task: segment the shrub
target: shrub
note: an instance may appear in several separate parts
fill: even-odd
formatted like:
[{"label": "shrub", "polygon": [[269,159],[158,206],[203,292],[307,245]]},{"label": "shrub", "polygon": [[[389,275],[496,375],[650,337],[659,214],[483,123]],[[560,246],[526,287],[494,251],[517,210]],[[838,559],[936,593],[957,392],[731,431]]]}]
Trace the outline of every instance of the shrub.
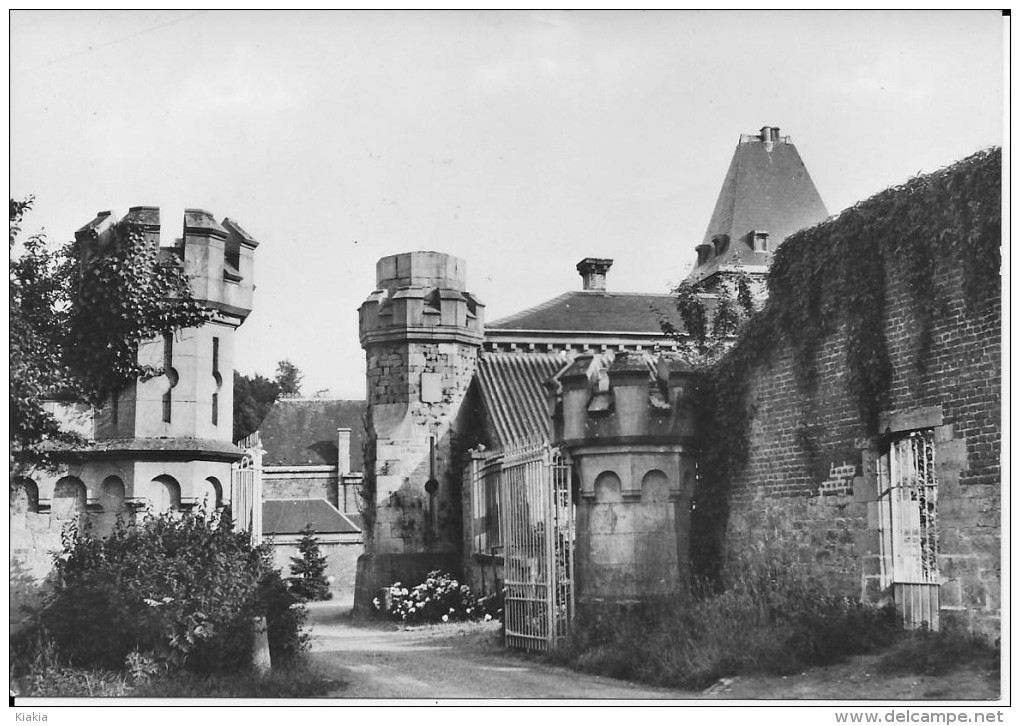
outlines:
[{"label": "shrub", "polygon": [[725,676],[754,673],[788,674],[809,666],[838,662],[849,655],[866,652],[889,640],[895,630],[895,616],[892,608],[878,608],[847,598],[830,595],[797,574],[792,564],[769,554],[765,545],[727,573],[722,590],[696,585],[692,594],[636,604],[581,607],[569,638],[550,654],[552,659],[588,672],[681,688],[702,688]]},{"label": "shrub", "polygon": [[491,620],[502,614],[502,593],[479,600],[468,586],[461,584],[449,574],[436,570],[427,574],[426,581],[409,589],[398,582],[385,589],[382,599],[376,597],[373,602],[377,611],[383,612],[392,619],[409,623],[432,623],[471,620]]},{"label": "shrub", "polygon": [[273,570],[265,547],[253,547],[247,534],[234,532],[228,519],[202,512],[148,516],[137,524],[119,524],[111,535],[101,540],[88,529],[69,528],[64,534],[63,551],[55,558],[59,584],[42,608],[40,622],[72,665],[122,670],[129,653],[145,654],[170,669],[182,668],[203,672],[237,670],[249,663],[254,637],[253,618],[266,615],[276,626],[276,641],[295,640],[300,620],[296,615],[282,616],[276,604],[271,616],[266,610],[283,596],[268,597]]},{"label": "shrub", "polygon": [[999,642],[992,643],[979,635],[950,627],[938,632],[920,629],[904,636],[891,651],[884,655],[879,664],[879,670],[884,673],[909,673],[919,675],[943,675],[966,664],[972,664],[988,670],[998,671],[1001,664],[1001,647]]}]

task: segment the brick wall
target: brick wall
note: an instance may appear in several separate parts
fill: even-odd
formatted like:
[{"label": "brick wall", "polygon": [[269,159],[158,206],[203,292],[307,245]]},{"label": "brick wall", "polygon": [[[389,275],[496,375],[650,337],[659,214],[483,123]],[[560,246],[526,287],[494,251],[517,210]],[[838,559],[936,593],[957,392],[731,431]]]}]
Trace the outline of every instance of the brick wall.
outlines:
[{"label": "brick wall", "polygon": [[[886,259],[886,309],[884,329],[893,371],[888,404],[880,415],[882,433],[933,427],[938,491],[938,563],[942,622],[958,621],[977,631],[998,631],[1000,578],[1001,486],[1001,294],[991,293],[971,307],[965,300],[962,270],[955,241],[933,239],[935,308],[930,348],[919,370],[915,358],[919,321],[902,262]],[[879,487],[875,461],[883,446],[865,431],[847,383],[845,331],[841,329],[824,339],[816,354],[817,382],[812,386],[798,373],[789,341],[774,341],[747,373],[751,419],[748,459],[730,483],[730,509],[725,552],[731,559],[770,532],[808,575],[821,581],[835,592],[875,600],[889,595],[882,587],[877,499]]]}]

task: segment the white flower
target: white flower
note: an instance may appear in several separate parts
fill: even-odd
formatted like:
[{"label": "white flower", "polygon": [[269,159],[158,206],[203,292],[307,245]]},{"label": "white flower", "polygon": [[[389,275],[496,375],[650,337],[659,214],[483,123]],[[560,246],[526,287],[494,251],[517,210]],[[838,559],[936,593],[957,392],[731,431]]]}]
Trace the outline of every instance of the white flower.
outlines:
[{"label": "white flower", "polygon": [[454,608],[450,608],[449,611],[451,614],[455,612],[455,610]]},{"label": "white flower", "polygon": [[492,618],[491,614],[486,613],[484,620],[487,622],[491,620]]},{"label": "white flower", "polygon": [[151,607],[160,607],[163,603],[159,601],[148,598],[144,599],[145,604]]},{"label": "white flower", "polygon": [[445,614],[442,617],[442,621],[444,622],[448,622],[449,620],[449,616]]},{"label": "white flower", "polygon": [[174,598],[167,596],[166,596],[162,598],[162,602],[166,604],[173,602]]}]

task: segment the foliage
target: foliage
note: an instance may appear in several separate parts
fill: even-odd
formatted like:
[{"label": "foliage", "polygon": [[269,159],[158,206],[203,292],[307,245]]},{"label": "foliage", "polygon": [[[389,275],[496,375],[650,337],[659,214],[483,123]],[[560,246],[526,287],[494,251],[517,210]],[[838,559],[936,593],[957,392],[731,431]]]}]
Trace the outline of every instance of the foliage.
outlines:
[{"label": "foliage", "polygon": [[734,338],[756,311],[757,307],[752,294],[752,280],[736,259],[733,271],[715,283],[711,291],[706,288],[704,282],[693,283],[685,281],[673,288],[674,302],[683,327],[677,328],[669,319],[663,318],[659,322],[663,333],[674,340],[686,361],[702,371],[718,360],[732,344]]},{"label": "foliage", "polygon": [[375,502],[376,494],[376,436],[372,419],[372,407],[369,406],[362,420],[364,431],[362,442],[363,465],[362,480],[357,489],[357,507],[364,525],[364,540],[369,546],[373,539],[373,535],[376,516]]},{"label": "foliage", "polygon": [[242,670],[236,673],[192,673],[188,671],[169,671],[155,659],[135,651],[127,656],[123,670],[90,669],[70,666],[61,656],[55,644],[39,630],[18,638],[12,638],[10,648],[10,682],[12,691],[23,697],[108,697],[159,698],[292,698],[322,696],[335,692],[343,687],[343,683],[330,678],[301,659],[262,675],[249,670]]},{"label": "foliage", "polygon": [[120,669],[132,651],[149,655],[170,669],[184,668],[201,672],[235,670],[251,659],[254,617],[266,615],[269,604],[261,586],[272,573],[267,549],[252,546],[247,534],[234,532],[229,520],[201,512],[179,515],[173,512],[147,517],[139,524],[119,524],[105,540],[72,526],[64,534],[63,550],[55,559],[59,585],[41,610],[41,623],[71,664]]},{"label": "foliage", "polygon": [[998,671],[1001,666],[1001,644],[997,641],[993,643],[980,635],[968,632],[960,628],[948,627],[937,632],[921,629],[904,636],[879,662],[879,671],[883,673],[907,673],[919,675],[943,675],[963,666],[972,665],[991,671]]},{"label": "foliage", "polygon": [[162,374],[160,369],[139,365],[137,353],[140,343],[207,321],[211,313],[193,299],[179,256],[147,241],[138,226],[116,224],[103,239],[82,239],[54,248],[41,233],[18,242],[25,213],[31,208],[32,200],[10,200],[10,383],[12,466],[52,465],[55,449],[81,448],[85,441],[61,429],[57,421],[42,408],[43,398],[60,398],[98,405],[137,379]]},{"label": "foliage", "polygon": [[60,270],[60,256],[50,249],[44,235],[33,235],[19,245],[18,240],[24,215],[34,202],[31,198],[23,201],[10,200],[9,291],[10,370],[9,391],[11,457],[10,468],[16,472],[29,465],[52,466],[52,452],[40,447],[42,441],[48,439],[64,446],[77,446],[85,443],[78,436],[62,430],[58,421],[43,408],[42,399],[67,387],[67,376],[62,364],[61,354],[64,325],[60,310],[65,292]]},{"label": "foliage", "polygon": [[280,395],[284,397],[295,397],[300,395],[301,382],[303,375],[299,369],[290,361],[286,359],[278,362],[277,373],[276,371],[275,381],[280,391]]},{"label": "foliage", "polygon": [[147,378],[163,374],[164,370],[138,363],[138,348],[141,343],[181,329],[201,325],[211,317],[210,312],[194,299],[180,258],[175,254],[161,255],[158,245],[148,240],[139,226],[121,223],[112,228],[108,236],[75,241],[67,248],[69,299],[64,361],[81,393],[92,405],[101,405],[110,395],[118,392],[138,378]]},{"label": "foliage", "polygon": [[461,584],[449,574],[437,570],[428,573],[426,581],[409,589],[398,582],[385,589],[382,599],[374,598],[373,603],[377,611],[384,613],[391,619],[413,624],[473,620],[491,620],[501,618],[503,607],[502,593],[484,598],[478,599],[467,585]]},{"label": "foliage", "polygon": [[915,322],[912,352],[915,370],[920,376],[931,344],[933,322],[956,292],[935,283],[937,271],[951,265],[962,270],[964,302],[969,314],[979,316],[997,296],[1000,287],[1001,149],[979,152],[947,168],[887,190],[822,223],[791,235],[776,251],[768,278],[769,302],[743,328],[734,346],[708,370],[700,384],[699,427],[714,434],[704,439],[692,523],[692,552],[702,559],[692,564],[702,573],[718,567],[718,545],[727,512],[727,486],[746,461],[750,428],[756,412],[748,384],[762,365],[784,348],[792,351],[798,381],[808,395],[818,381],[817,357],[823,341],[836,339],[843,348],[847,390],[856,405],[862,437],[878,435],[878,414],[887,404],[893,372],[886,334],[888,285],[904,286]]},{"label": "foliage", "polygon": [[259,374],[249,377],[235,371],[233,389],[233,441],[240,441],[258,429],[280,394],[281,390],[279,384]]},{"label": "foliage", "polygon": [[278,570],[271,570],[260,582],[258,601],[261,612],[265,612],[267,624],[270,655],[273,664],[288,667],[298,662],[309,647],[309,635],[303,629],[307,616],[307,611],[293,592]]},{"label": "foliage", "polygon": [[689,600],[679,597],[627,606],[592,606],[581,611],[566,643],[552,653],[552,659],[587,672],[682,688],[703,688],[722,677],[756,673],[789,674],[809,666],[831,664],[854,654],[868,652],[882,645],[896,629],[895,613],[891,608],[880,609],[847,598],[831,596],[798,573],[793,564],[764,545],[750,554],[740,569],[728,572],[723,590],[699,586]]},{"label": "foliage", "polygon": [[290,568],[292,576],[289,580],[290,589],[299,600],[306,601],[321,601],[330,599],[332,595],[329,590],[329,583],[326,576],[327,558],[321,554],[318,541],[315,535],[315,530],[311,525],[307,525],[302,531],[302,537],[298,544],[300,556],[291,558]]}]

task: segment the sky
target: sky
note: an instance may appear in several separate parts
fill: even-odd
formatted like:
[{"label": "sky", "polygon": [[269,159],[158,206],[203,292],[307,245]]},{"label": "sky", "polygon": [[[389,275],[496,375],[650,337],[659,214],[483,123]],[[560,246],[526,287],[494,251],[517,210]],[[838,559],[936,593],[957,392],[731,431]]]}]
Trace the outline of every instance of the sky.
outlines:
[{"label": "sky", "polygon": [[998,11],[649,11],[645,12],[175,11],[12,11],[10,18],[10,195],[37,198],[23,228],[63,243],[102,209],[122,215],[133,205],[161,206],[165,245],[180,235],[184,207],[199,207],[236,220],[258,241],[254,310],[236,335],[235,368],[271,376],[279,359],[290,359],[304,372],[303,393],[365,398],[364,355],[358,341],[358,306],[375,288],[375,262],[384,255],[431,249],[466,259],[468,290],[483,300],[490,322],[581,287],[575,264],[586,256],[613,258],[609,291],[668,292],[690,269],[740,134],[775,125],[792,137],[831,215],[915,174],[932,171],[1004,139],[1004,20]]}]

